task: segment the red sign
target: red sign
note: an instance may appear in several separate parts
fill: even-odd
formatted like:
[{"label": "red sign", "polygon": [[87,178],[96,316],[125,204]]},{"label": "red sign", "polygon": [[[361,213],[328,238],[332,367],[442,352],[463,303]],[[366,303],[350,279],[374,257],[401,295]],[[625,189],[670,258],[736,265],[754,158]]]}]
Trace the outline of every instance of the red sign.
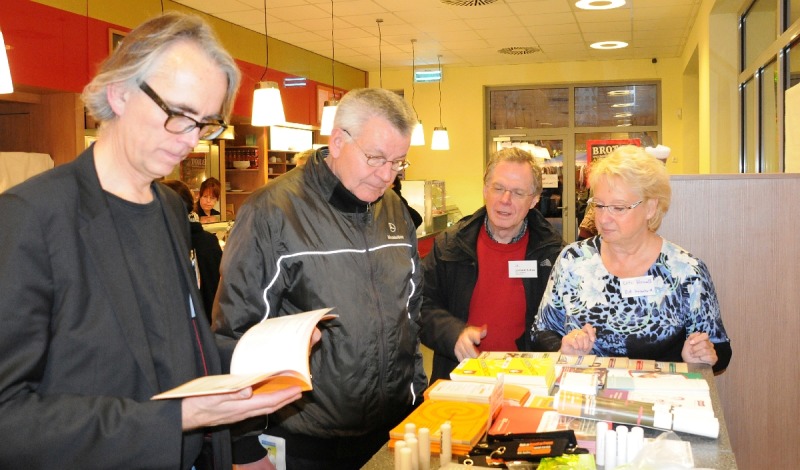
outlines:
[{"label": "red sign", "polygon": [[590,165],[593,160],[597,160],[606,156],[620,146],[625,145],[630,145],[641,146],[640,139],[636,138],[632,139],[619,139],[597,140],[586,140],[587,156],[587,165]]},{"label": "red sign", "polygon": [[[591,163],[607,156],[617,148],[623,145],[630,145],[641,146],[640,139],[636,138],[631,139],[618,139],[596,140],[586,140],[586,146],[587,150],[586,157],[587,167],[591,172]],[[585,184],[587,188],[589,187],[588,180],[588,172],[586,172],[586,179]]]}]

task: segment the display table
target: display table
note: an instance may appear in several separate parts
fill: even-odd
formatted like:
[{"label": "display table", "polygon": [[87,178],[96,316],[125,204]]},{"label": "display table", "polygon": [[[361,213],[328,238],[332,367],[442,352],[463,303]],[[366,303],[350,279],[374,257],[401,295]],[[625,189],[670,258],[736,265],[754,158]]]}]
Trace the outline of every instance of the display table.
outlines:
[{"label": "display table", "polygon": [[[710,366],[702,364],[689,364],[689,372],[701,372],[709,385],[713,408],[720,425],[720,431],[718,439],[712,439],[684,433],[676,433],[682,439],[691,443],[695,467],[700,468],[712,468],[716,470],[736,470],[737,466],[734,454],[731,447],[722,407],[719,398],[714,376]],[[386,445],[361,469],[366,470],[385,470],[394,468],[394,454]],[[651,429],[645,429],[645,436],[653,438],[659,435],[662,431]],[[438,468],[438,455],[434,455],[431,460],[433,468]]]}]

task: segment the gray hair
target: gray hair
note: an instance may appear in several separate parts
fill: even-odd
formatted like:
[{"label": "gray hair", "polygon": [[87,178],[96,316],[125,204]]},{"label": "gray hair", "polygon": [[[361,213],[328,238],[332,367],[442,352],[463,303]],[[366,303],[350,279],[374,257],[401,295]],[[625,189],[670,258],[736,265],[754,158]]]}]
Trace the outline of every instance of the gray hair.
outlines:
[{"label": "gray hair", "polygon": [[111,84],[122,83],[131,88],[136,88],[150,76],[156,63],[170,46],[182,41],[194,42],[227,76],[228,86],[221,113],[225,121],[229,118],[240,80],[240,72],[234,60],[222,46],[210,26],[202,19],[196,16],[173,12],[168,12],[143,23],[128,34],[113,53],[103,61],[99,68],[98,73],[84,89],[82,97],[88,111],[94,118],[102,123],[114,119],[116,115],[107,100],[106,89]]},{"label": "gray hair", "polygon": [[334,127],[347,130],[354,138],[359,136],[363,126],[370,118],[376,117],[385,118],[402,136],[410,136],[417,121],[416,115],[411,106],[401,97],[396,93],[389,90],[378,88],[363,88],[352,90],[346,93],[338,106],[334,120]]},{"label": "gray hair", "polygon": [[626,145],[617,148],[607,156],[592,164],[589,171],[589,181],[590,187],[595,187],[599,180],[603,178],[613,184],[612,177],[645,199],[657,199],[657,207],[655,215],[648,222],[648,228],[654,232],[659,228],[664,216],[668,212],[671,200],[671,188],[668,174],[663,162],[651,156],[641,147]]},{"label": "gray hair", "polygon": [[488,183],[493,174],[494,169],[498,163],[503,162],[524,163],[530,166],[533,181],[532,188],[532,192],[533,196],[539,196],[542,191],[542,170],[531,153],[517,147],[508,147],[497,151],[492,154],[486,168],[484,176],[484,185]]}]

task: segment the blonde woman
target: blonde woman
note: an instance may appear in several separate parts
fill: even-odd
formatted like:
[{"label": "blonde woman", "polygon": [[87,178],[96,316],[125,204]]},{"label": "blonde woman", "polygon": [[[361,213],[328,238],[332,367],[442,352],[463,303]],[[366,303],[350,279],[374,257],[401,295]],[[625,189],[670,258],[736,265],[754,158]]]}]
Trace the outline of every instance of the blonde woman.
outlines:
[{"label": "blonde woman", "polygon": [[665,166],[639,147],[623,146],[593,166],[589,181],[594,195],[589,203],[594,209],[598,235],[572,244],[563,250],[554,267],[531,332],[536,349],[564,352],[568,354],[590,354],[710,364],[717,371],[725,370],[731,358],[731,346],[721,318],[719,305],[708,268],[702,261],[680,247],[660,237],[656,232],[669,207],[671,191]]}]

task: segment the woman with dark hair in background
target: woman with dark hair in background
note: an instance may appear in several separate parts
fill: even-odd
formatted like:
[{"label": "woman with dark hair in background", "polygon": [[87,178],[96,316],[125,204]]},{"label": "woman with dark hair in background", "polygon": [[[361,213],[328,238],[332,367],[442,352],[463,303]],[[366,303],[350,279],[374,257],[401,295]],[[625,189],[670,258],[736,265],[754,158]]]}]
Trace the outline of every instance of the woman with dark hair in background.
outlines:
[{"label": "woman with dark hair in background", "polygon": [[191,191],[185,183],[179,180],[165,180],[161,182],[174,190],[181,198],[186,206],[190,221],[192,249],[194,253],[193,259],[199,287],[206,314],[210,325],[211,311],[219,280],[219,269],[222,255],[222,251],[217,237],[213,234],[204,230],[193,210],[194,203]]},{"label": "woman with dark hair in background", "polygon": [[220,213],[214,207],[220,199],[221,186],[220,181],[213,177],[211,177],[202,182],[200,187],[198,200],[195,206],[195,211],[198,215],[201,223],[207,223],[218,222]]}]

